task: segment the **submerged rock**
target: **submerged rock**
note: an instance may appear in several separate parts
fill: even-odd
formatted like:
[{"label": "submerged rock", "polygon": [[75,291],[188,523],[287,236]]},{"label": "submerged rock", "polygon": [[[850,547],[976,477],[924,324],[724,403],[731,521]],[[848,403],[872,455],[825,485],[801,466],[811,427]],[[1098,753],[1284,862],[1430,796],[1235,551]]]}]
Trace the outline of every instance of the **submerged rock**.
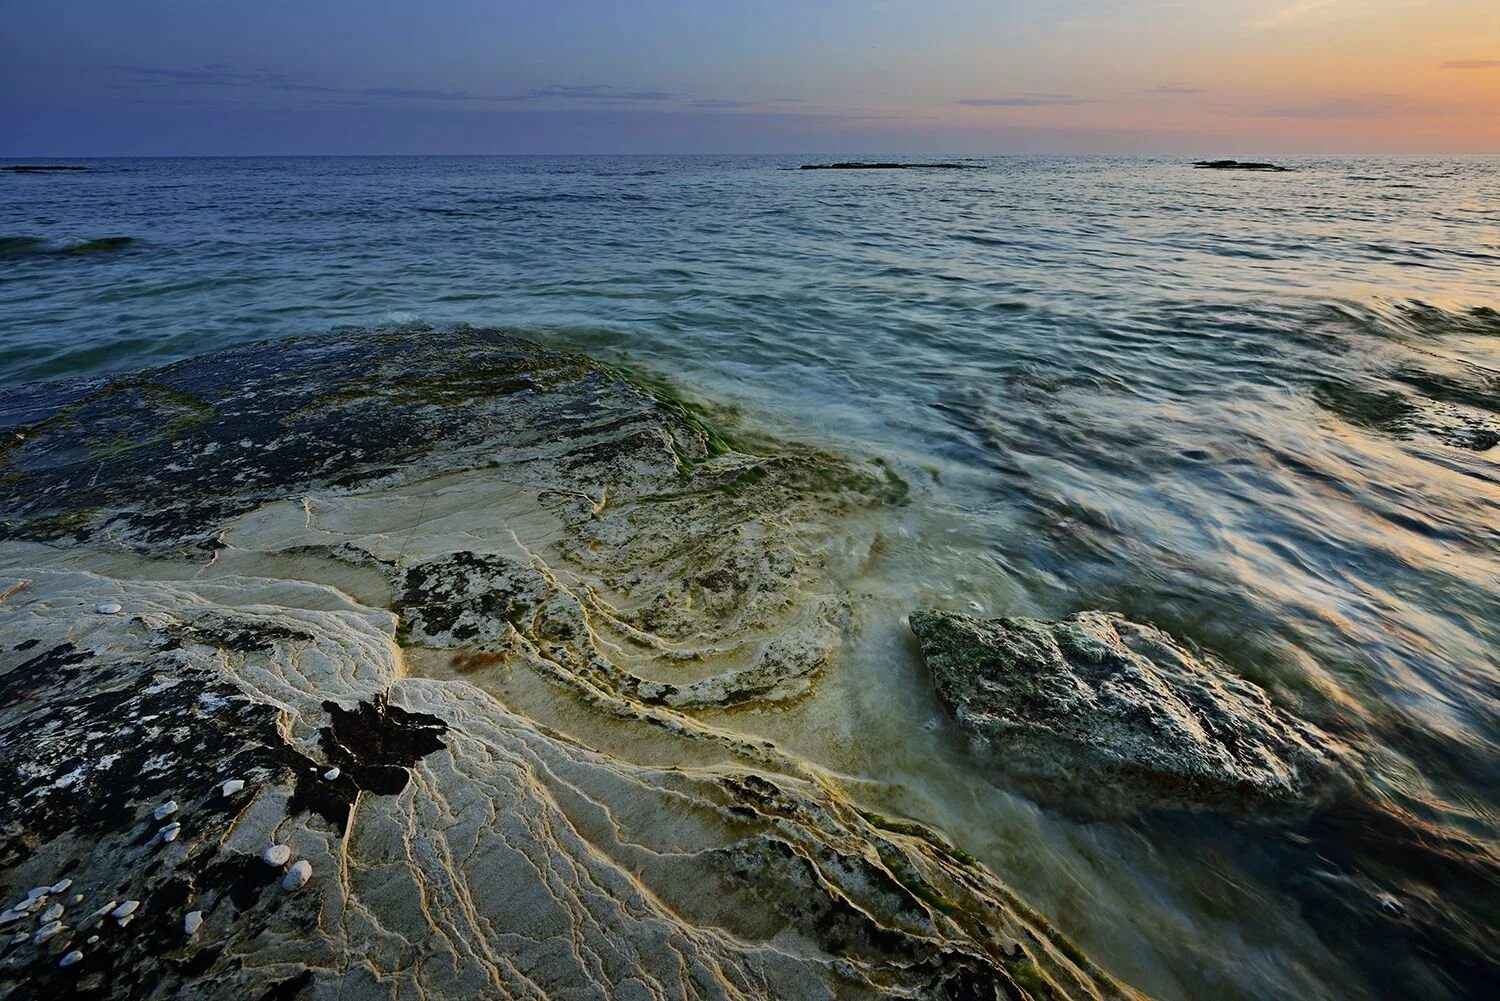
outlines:
[{"label": "submerged rock", "polygon": [[1325,793],[1336,772],[1340,751],[1325,733],[1275,707],[1261,688],[1237,676],[1213,657],[1194,655],[1157,629],[1102,612],[1084,612],[1056,622],[1016,617],[983,620],[952,612],[917,611],[909,619],[939,694],[965,732],[987,744],[1007,772],[1046,796],[1127,810],[1148,807],[1253,809],[1271,804],[1309,804]]}]

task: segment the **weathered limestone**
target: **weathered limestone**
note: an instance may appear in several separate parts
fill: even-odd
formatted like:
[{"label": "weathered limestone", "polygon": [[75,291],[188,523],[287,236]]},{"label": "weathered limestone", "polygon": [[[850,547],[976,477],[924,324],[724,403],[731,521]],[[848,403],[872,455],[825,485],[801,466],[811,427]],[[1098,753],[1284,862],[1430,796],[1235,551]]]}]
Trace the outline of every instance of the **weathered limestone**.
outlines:
[{"label": "weathered limestone", "polygon": [[[21,389],[0,407],[0,683],[0,794],[13,808],[0,819],[0,891],[7,901],[74,881],[55,933],[0,950],[0,993],[96,997],[1011,998],[1131,997],[978,864],[929,830],[860,811],[828,773],[692,712],[794,697],[814,684],[841,644],[847,610],[828,540],[856,533],[861,510],[901,499],[904,485],[881,466],[768,443],[737,451],[693,408],[644,391],[598,364],[489,331],[402,331],[257,346],[106,383]],[[540,720],[504,700],[504,678],[543,688],[563,708]],[[178,837],[165,843],[155,810],[171,801]]]}]

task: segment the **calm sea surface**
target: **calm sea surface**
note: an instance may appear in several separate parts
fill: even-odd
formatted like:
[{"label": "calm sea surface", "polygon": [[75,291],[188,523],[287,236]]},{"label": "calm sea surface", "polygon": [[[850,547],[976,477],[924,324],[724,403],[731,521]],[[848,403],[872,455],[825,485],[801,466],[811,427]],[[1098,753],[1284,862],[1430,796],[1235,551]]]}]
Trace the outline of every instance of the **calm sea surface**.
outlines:
[{"label": "calm sea surface", "polygon": [[[993,158],[967,171],[797,172],[798,157],[171,159],[89,161],[86,173],[0,175],[0,384],[138,368],[250,340],[406,323],[499,325],[657,371],[776,433],[888,458],[914,488],[868,581],[865,637],[802,720],[765,724],[779,738],[954,835],[1122,978],[1166,996],[1314,997],[1476,994],[1494,970],[1475,958],[1496,947],[1500,834],[1500,159],[1294,159],[1281,175],[1198,171],[1173,158]],[[911,606],[975,604],[992,614],[1118,609],[1215,652],[1304,714],[1373,750],[1368,794],[1440,847],[1428,855],[1363,840],[1366,824],[1274,835],[1191,820],[1098,824],[1054,814],[992,785],[943,724],[898,621]]]}]

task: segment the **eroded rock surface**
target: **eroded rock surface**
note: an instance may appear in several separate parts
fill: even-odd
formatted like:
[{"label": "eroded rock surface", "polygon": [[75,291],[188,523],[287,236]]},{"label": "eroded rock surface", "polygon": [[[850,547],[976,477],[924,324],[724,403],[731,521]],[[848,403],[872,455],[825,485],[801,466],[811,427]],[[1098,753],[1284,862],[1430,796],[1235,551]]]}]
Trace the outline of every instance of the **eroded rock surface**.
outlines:
[{"label": "eroded rock surface", "polygon": [[[727,707],[798,697],[832,663],[849,623],[842,564],[861,560],[862,513],[901,499],[905,486],[883,466],[760,441],[737,449],[697,409],[645,391],[599,364],[490,331],[391,331],[255,346],[108,382],[24,388],[0,403],[0,687],[0,762],[9,810],[2,823],[0,995],[101,997],[1011,998],[1131,996],[974,861],[933,831],[859,810],[833,776],[722,720]],[[509,680],[552,714],[543,720],[505,699]]]},{"label": "eroded rock surface", "polygon": [[1007,770],[1048,795],[1127,810],[1144,806],[1251,808],[1280,803],[1310,803],[1323,794],[1336,775],[1340,750],[1327,734],[1273,706],[1265,692],[1211,657],[1193,655],[1159,630],[1108,613],[1086,612],[1053,622],[1017,617],[984,620],[953,612],[918,611],[909,618],[939,694],[966,732],[987,743]]}]

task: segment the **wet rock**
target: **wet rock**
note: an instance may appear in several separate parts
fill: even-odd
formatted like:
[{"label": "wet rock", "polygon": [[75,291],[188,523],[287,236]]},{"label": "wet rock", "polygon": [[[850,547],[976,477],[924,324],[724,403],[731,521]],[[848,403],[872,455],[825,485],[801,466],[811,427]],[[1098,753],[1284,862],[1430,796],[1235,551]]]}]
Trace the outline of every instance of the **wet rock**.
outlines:
[{"label": "wet rock", "polygon": [[[67,874],[90,891],[87,955],[70,970],[26,947],[0,955],[0,994],[218,998],[535,996],[787,999],[838,997],[1119,998],[1131,996],[979,864],[919,825],[877,822],[854,807],[836,781],[777,748],[691,711],[793,697],[809,688],[843,642],[847,598],[828,561],[856,538],[860,511],[904,500],[906,484],[888,467],[764,441],[733,446],[706,412],[590,361],[490,331],[403,331],[258,345],[121,379],[19,389],[0,400],[0,560],[22,585],[0,591],[0,794],[0,895]],[[566,735],[476,685],[503,671],[529,671],[580,727]],[[497,657],[464,678],[426,676],[419,665],[431,650]],[[162,851],[153,807],[175,799],[192,835]],[[294,844],[302,858],[283,875],[260,857],[269,842]],[[278,881],[336,872],[324,892],[277,892]],[[107,599],[131,611],[118,617],[77,616]],[[191,914],[213,916],[211,943],[192,933]],[[239,776],[255,795],[224,795],[226,776]],[[116,924],[120,900],[143,902]]]},{"label": "wet rock", "polygon": [[1214,658],[1192,654],[1159,630],[1103,612],[1085,612],[1054,622],[1016,617],[983,620],[952,612],[917,611],[909,619],[938,692],[964,730],[987,747],[1004,770],[1041,795],[1116,809],[1159,807],[1252,810],[1275,804],[1309,805],[1328,792],[1337,772],[1340,749],[1325,733],[1275,707],[1261,688],[1239,677]]}]

